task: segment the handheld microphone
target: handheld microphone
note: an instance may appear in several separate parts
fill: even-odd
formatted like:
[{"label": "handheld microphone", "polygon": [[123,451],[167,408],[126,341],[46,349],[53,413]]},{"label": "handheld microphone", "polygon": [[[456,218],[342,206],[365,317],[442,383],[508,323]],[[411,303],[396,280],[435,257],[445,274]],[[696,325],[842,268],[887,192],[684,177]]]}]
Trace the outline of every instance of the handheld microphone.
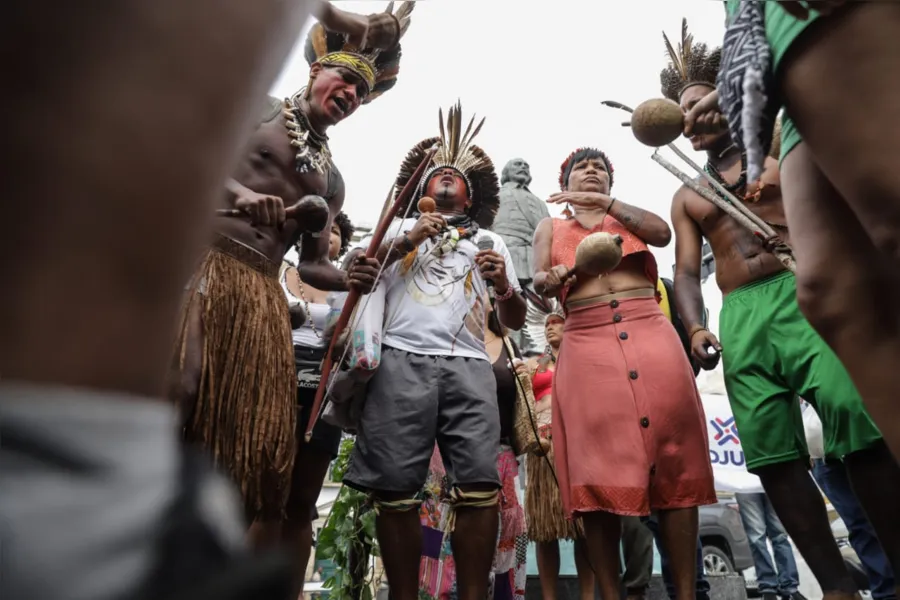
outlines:
[{"label": "handheld microphone", "polygon": [[[484,236],[476,243],[479,251],[493,250],[494,246],[494,241],[490,237]],[[494,283],[491,279],[485,278],[490,301],[493,302],[495,297]]]}]

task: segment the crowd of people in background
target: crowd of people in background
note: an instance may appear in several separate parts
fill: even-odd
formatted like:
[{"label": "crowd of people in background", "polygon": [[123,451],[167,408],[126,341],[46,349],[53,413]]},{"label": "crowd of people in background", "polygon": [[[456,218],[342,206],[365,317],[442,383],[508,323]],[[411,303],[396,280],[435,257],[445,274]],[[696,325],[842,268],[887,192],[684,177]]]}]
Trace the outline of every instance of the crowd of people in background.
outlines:
[{"label": "crowd of people in background", "polygon": [[[721,49],[693,40],[686,26],[658,76],[662,94],[684,114],[684,134],[706,161],[697,181],[674,190],[670,221],[614,193],[613,148],[577,147],[557,167],[559,190],[545,202],[564,209],[560,217],[533,203],[528,162],[514,158],[501,173],[476,139],[486,121],[464,120],[461,102],[439,110],[440,128],[414,145],[399,167],[377,228],[354,244],[347,190],[326,133],[398,84],[402,39],[413,20],[413,1],[362,17],[323,2],[120,1],[113,10],[18,2],[0,25],[7,85],[0,101],[9,151],[3,166],[0,276],[10,291],[0,301],[0,493],[1,597],[10,599],[295,598],[301,593],[313,548],[317,497],[346,430],[355,438],[343,484],[365,496],[392,599],[518,600],[525,597],[527,546],[534,541],[543,597],[558,597],[559,540],[573,540],[581,598],[646,598],[655,537],[669,594],[675,600],[709,598],[699,541],[698,508],[718,502],[697,373],[720,366],[749,471],[759,477],[764,493],[737,495],[763,598],[801,600],[794,547],[808,565],[826,600],[859,599],[859,589],[831,532],[824,496],[841,516],[877,600],[898,597],[893,570],[900,567],[900,421],[896,420],[898,198],[896,120],[900,91],[890,74],[900,58],[900,4],[888,2],[726,0],[727,32]],[[311,10],[320,18],[305,42],[309,82],[289,98],[259,103]],[[703,241],[711,246],[723,303],[716,332],[710,331],[700,286]],[[615,246],[616,265],[597,276],[578,258],[593,239]],[[744,205],[776,234],[747,229],[708,197]],[[674,281],[663,281],[652,250],[675,243]],[[516,491],[521,459],[526,477],[524,503]]]}]

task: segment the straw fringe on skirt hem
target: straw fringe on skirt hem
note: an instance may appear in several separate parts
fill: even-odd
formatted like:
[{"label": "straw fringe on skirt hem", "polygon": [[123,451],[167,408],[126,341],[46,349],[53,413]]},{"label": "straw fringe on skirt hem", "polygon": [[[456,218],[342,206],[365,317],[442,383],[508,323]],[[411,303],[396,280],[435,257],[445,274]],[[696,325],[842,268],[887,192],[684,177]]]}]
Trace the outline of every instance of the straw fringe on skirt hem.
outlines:
[{"label": "straw fringe on skirt hem", "polygon": [[526,474],[525,511],[527,522],[528,540],[536,542],[551,542],[564,539],[571,540],[583,538],[584,532],[580,519],[572,520],[567,519],[563,508],[559,487],[555,478],[552,465],[554,459],[552,445],[546,457],[534,454],[526,455]]},{"label": "straw fringe on skirt hem", "polygon": [[208,254],[193,281],[182,314],[180,342],[177,356],[183,369],[192,310],[200,310],[203,334],[201,375],[196,403],[185,428],[185,439],[203,446],[210,454],[215,464],[226,471],[238,486],[243,498],[248,519],[282,519],[290,486],[295,450],[296,412],[295,408],[296,382],[288,306],[277,278],[258,265],[237,260],[233,255],[253,250],[242,246],[226,252],[214,247]]}]

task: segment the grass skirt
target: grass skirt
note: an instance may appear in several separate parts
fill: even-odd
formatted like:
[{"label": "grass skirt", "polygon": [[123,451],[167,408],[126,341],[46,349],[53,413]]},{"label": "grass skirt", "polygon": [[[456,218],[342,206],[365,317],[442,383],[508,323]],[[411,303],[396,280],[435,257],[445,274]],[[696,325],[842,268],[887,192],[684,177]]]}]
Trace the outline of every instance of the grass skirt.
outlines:
[{"label": "grass skirt", "polygon": [[[584,534],[580,519],[573,521],[567,520],[563,509],[560,491],[553,472],[554,452],[551,444],[547,457],[531,454],[526,456],[526,471],[527,475],[525,497],[525,509],[528,524],[527,531],[529,540],[536,542],[552,542],[562,539],[572,540],[582,538]],[[549,427],[541,427],[541,437],[549,439]]]},{"label": "grass skirt", "polygon": [[209,451],[216,465],[231,476],[240,489],[248,519],[281,519],[289,491],[295,450],[296,380],[288,307],[284,293],[277,279],[278,267],[251,248],[220,236],[195,276],[183,311],[178,358],[183,367],[191,309],[199,304],[203,328],[202,368],[198,395],[193,412],[185,427],[185,439],[202,445]]}]

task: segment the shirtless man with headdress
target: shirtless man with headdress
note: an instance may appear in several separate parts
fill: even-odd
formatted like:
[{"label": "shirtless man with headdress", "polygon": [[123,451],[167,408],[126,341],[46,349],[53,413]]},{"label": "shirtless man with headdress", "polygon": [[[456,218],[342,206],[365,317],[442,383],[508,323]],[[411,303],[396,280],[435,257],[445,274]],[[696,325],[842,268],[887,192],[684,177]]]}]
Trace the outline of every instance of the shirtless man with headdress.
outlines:
[{"label": "shirtless man with headdress", "polygon": [[[440,145],[409,203],[399,213],[407,216],[423,195],[434,199],[437,211],[394,222],[376,256],[387,265],[381,285],[386,286],[385,318],[380,366],[369,383],[356,443],[344,484],[371,493],[377,513],[376,524],[384,565],[394,599],[417,600],[422,538],[416,495],[425,483],[436,440],[451,483],[456,526],[451,538],[461,600],[485,600],[498,529],[498,487],[497,455],[500,447],[500,426],[494,373],[485,347],[485,301],[492,296],[501,324],[513,328],[522,327],[526,309],[508,250],[500,237],[485,229],[492,223],[498,203],[498,183],[493,164],[480,148],[470,143],[481,127],[464,132],[459,104],[449,111],[446,131],[441,117],[441,137],[423,140],[410,151],[397,178],[397,191],[405,185],[432,145]],[[491,295],[485,278],[494,285]]]},{"label": "shirtless man with headdress", "polygon": [[[306,56],[311,66],[308,86],[290,98],[276,104],[251,137],[228,188],[227,207],[216,220],[214,241],[190,284],[174,361],[170,393],[182,406],[186,440],[203,445],[238,484],[243,495],[252,538],[259,544],[275,543],[289,488],[296,441],[296,384],[288,305],[278,280],[279,268],[286,251],[297,242],[304,228],[302,210],[309,207],[322,209],[315,231],[328,230],[344,202],[344,183],[332,159],[325,131],[394,86],[399,68],[400,38],[408,26],[412,3],[404,3],[396,13],[384,13],[392,33],[388,50],[353,48],[342,33],[327,32],[320,22],[311,29],[306,44]],[[344,273],[328,261],[329,236],[303,235],[299,270],[305,281],[321,290],[345,289],[349,284],[366,293],[373,285],[378,263],[361,257]]]},{"label": "shirtless man with headdress", "polygon": [[[796,279],[755,234],[684,185],[673,198],[672,219],[676,236],[675,292],[678,309],[688,327],[693,356],[705,370],[715,368],[721,354],[727,392],[740,434],[748,470],[759,476],[779,517],[827,594],[855,589],[832,536],[821,495],[807,473],[809,465],[798,395],[814,405],[824,424],[827,454],[831,460],[843,460],[859,497],[887,549],[900,543],[889,526],[900,500],[900,470],[882,441],[881,433],[869,417],[855,387],[842,363],[805,319],[798,306]],[[768,156],[759,184],[747,184],[747,157],[726,132],[691,136],[694,150],[707,152],[706,172],[745,203],[747,207],[781,233],[785,241],[794,241],[787,228],[777,159]],[[714,88],[722,51],[691,41],[685,20],[678,52],[666,39],[671,61],[661,74],[662,93],[688,111]],[[701,249],[703,237],[709,241],[716,261],[716,280],[725,298],[719,320],[721,342],[701,324]]]},{"label": "shirtless man with headdress", "polygon": [[[900,230],[900,180],[896,166],[900,160],[900,132],[895,126],[900,105],[900,82],[892,75],[900,53],[900,4],[893,2],[847,2],[843,0],[797,0],[761,3],[726,1],[729,23],[723,56],[735,58],[724,65],[721,85],[686,116],[686,132],[698,124],[720,121],[720,99],[734,139],[760,156],[769,146],[773,116],[784,107],[782,144],[780,157],[785,209],[797,262],[798,301],[802,311],[843,362],[895,457],[900,457],[900,422],[897,418],[897,365],[900,361],[900,322],[897,318],[900,284],[898,265]],[[744,102],[744,81],[756,89],[751,103]],[[751,169],[759,162],[750,160]]]}]

